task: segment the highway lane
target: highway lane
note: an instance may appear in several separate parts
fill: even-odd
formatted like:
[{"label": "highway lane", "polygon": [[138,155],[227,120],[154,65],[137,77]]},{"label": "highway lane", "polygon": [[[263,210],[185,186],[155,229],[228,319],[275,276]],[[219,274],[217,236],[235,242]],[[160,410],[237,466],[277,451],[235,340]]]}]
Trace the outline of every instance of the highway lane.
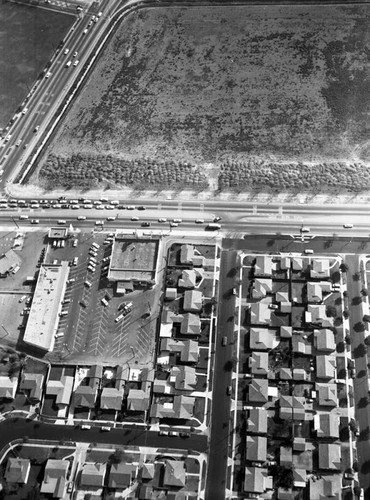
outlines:
[{"label": "highway lane", "polygon": [[9,443],[17,439],[27,438],[32,439],[58,441],[60,440],[67,441],[93,443],[101,443],[117,445],[140,446],[149,446],[157,448],[162,448],[185,449],[198,452],[205,452],[207,445],[207,437],[196,434],[193,434],[187,438],[159,436],[158,432],[149,431],[142,427],[135,427],[131,425],[124,426],[124,429],[113,429],[109,432],[101,432],[98,427],[93,427],[89,430],[83,430],[78,427],[68,426],[64,426],[42,423],[35,420],[27,420],[23,418],[9,418],[0,422],[0,450]]}]

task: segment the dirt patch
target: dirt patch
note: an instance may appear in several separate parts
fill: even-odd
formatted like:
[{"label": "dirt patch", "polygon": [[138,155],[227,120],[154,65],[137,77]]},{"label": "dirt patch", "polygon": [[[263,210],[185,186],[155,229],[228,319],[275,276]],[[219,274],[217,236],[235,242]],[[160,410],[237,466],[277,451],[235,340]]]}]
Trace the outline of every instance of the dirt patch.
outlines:
[{"label": "dirt patch", "polygon": [[[273,163],[298,162],[293,167],[265,184],[257,163],[258,186],[290,190],[289,170],[300,170],[302,161],[311,161],[320,170],[341,170],[358,158],[366,160],[370,88],[369,70],[370,36],[367,29],[370,13],[369,6],[288,6],[203,7],[140,10],[129,16],[116,32],[59,131],[49,151],[50,156],[40,177],[45,181],[55,181],[57,169],[60,183],[67,186],[76,178],[77,163],[69,161],[72,155],[81,155],[90,168],[90,185],[130,184],[122,166],[100,170],[101,157],[110,156],[113,163],[144,161],[137,178],[143,180],[143,186],[158,186],[158,180],[145,179],[148,157],[154,164],[153,172],[164,162],[173,162],[181,168],[188,163],[194,167],[201,166],[211,186],[215,187],[215,166],[223,166],[218,185],[221,189],[235,189],[239,181],[243,190],[255,189],[253,178],[225,180],[227,161],[248,162],[250,158],[262,158]],[[335,186],[339,181],[341,190],[361,189],[362,172],[355,171],[360,183],[335,178]],[[320,178],[307,172],[307,184],[294,183],[294,189],[311,189],[322,184]],[[168,187],[166,173],[162,187]]]}]

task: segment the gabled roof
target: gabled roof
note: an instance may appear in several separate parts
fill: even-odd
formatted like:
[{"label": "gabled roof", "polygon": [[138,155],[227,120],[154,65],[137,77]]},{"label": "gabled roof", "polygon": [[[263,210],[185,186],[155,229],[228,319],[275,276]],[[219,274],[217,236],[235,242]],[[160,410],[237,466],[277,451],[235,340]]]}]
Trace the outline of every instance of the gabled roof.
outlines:
[{"label": "gabled roof", "polygon": [[123,391],[115,388],[109,387],[105,387],[102,391],[100,401],[100,408],[104,409],[121,410],[122,404],[123,395]]},{"label": "gabled roof", "polygon": [[18,378],[16,377],[12,377],[11,379],[7,376],[0,376],[0,398],[13,399],[14,399],[16,393],[18,382]]},{"label": "gabled roof", "polygon": [[303,268],[303,262],[302,258],[298,257],[292,257],[292,266],[293,270],[298,271],[302,270]]},{"label": "gabled roof", "polygon": [[150,412],[150,417],[161,418],[165,418],[184,419],[189,420],[193,415],[193,410],[195,401],[195,397],[179,395],[181,396],[174,396],[172,403],[166,402],[156,402],[151,405]]},{"label": "gabled roof", "polygon": [[329,278],[330,276],[330,264],[329,259],[326,259],[312,258],[311,265],[312,266],[310,274],[311,278]]},{"label": "gabled roof", "polygon": [[288,292],[284,292],[278,291],[277,293],[276,291],[275,298],[276,302],[290,302],[289,298],[289,294]]},{"label": "gabled roof", "polygon": [[203,294],[201,291],[197,290],[185,290],[184,295],[183,310],[187,312],[197,312],[201,311],[203,303]]},{"label": "gabled roof", "polygon": [[193,314],[191,313],[187,313],[183,315],[183,321],[181,322],[181,326],[180,330],[182,334],[189,335],[199,335],[201,331],[201,324],[199,315]]},{"label": "gabled roof", "polygon": [[280,326],[280,336],[283,338],[291,338],[292,336],[292,327],[290,326]]},{"label": "gabled roof", "polygon": [[332,438],[339,439],[339,416],[333,412],[329,412],[327,413],[320,413],[314,416],[314,425],[318,438]]},{"label": "gabled roof", "polygon": [[171,338],[162,338],[160,346],[161,352],[166,351],[177,353],[180,353],[180,360],[183,362],[193,363],[198,361],[199,351],[198,342],[193,340],[187,340],[181,341]]},{"label": "gabled roof", "polygon": [[279,370],[279,376],[281,380],[291,380],[292,378],[292,369],[287,367],[281,367]]},{"label": "gabled roof", "polygon": [[268,476],[268,472],[266,468],[254,467],[246,467],[245,470],[244,491],[246,492],[263,493],[267,490],[273,488],[273,478],[270,476]]},{"label": "gabled roof", "polygon": [[106,463],[99,463],[87,462],[83,464],[81,473],[81,477],[80,481],[82,486],[93,487],[102,487],[104,484],[104,480],[106,472]]},{"label": "gabled roof", "polygon": [[137,471],[137,465],[131,464],[121,462],[117,464],[112,464],[109,475],[109,479],[108,486],[115,489],[125,489],[130,485],[132,480],[136,477]]},{"label": "gabled roof", "polygon": [[251,350],[269,350],[274,348],[275,340],[275,331],[270,329],[262,328],[250,328],[250,346]]},{"label": "gabled roof", "polygon": [[195,251],[194,246],[189,244],[184,244],[186,245],[181,245],[180,256],[180,263],[183,264],[187,264],[192,263],[193,257],[194,259]]},{"label": "gabled roof", "polygon": [[97,388],[89,386],[83,386],[79,385],[75,391],[73,396],[74,406],[79,407],[94,408],[97,394]]},{"label": "gabled roof", "polygon": [[134,389],[130,389],[127,398],[127,406],[128,410],[133,411],[146,411],[149,407],[149,394],[141,390]]},{"label": "gabled roof", "polygon": [[298,469],[294,468],[293,471],[293,483],[294,487],[299,488],[305,488],[306,486],[307,477],[306,470],[304,469]]},{"label": "gabled roof", "polygon": [[185,467],[183,461],[173,460],[166,460],[165,467],[165,471],[163,480],[163,484],[166,486],[184,487],[186,483],[186,472]]},{"label": "gabled roof", "polygon": [[22,377],[20,385],[20,390],[30,390],[29,398],[38,401],[40,401],[42,394],[44,375],[40,373],[29,373],[25,372],[27,373],[22,373]]},{"label": "gabled roof", "polygon": [[319,330],[315,329],[314,332],[314,337],[317,350],[322,351],[328,352],[332,352],[336,350],[336,346],[335,337],[333,331],[328,329],[323,329]]},{"label": "gabled roof", "polygon": [[172,287],[167,287],[165,291],[165,299],[169,301],[176,300],[177,296],[177,289]]},{"label": "gabled roof", "polygon": [[90,378],[89,385],[92,387],[98,386],[100,382],[100,380],[103,376],[103,367],[100,365],[92,365],[89,370],[88,377]]},{"label": "gabled roof", "polygon": [[249,401],[254,402],[268,402],[268,379],[260,379],[254,378],[251,382],[248,387],[249,387],[249,393],[248,397]]},{"label": "gabled roof", "polygon": [[321,304],[315,305],[309,304],[307,307],[307,312],[310,316],[310,323],[317,324],[324,328],[327,327],[333,327],[334,321],[333,317],[327,317],[326,312],[326,308],[325,304]]},{"label": "gabled roof", "polygon": [[174,394],[175,390],[173,386],[170,384],[168,379],[155,379],[153,385],[153,392],[155,393],[162,394],[166,394],[171,395],[169,394]]},{"label": "gabled roof", "polygon": [[318,378],[325,379],[331,379],[335,377],[336,371],[336,357],[334,353],[329,355],[320,355],[316,356],[316,374]]},{"label": "gabled roof", "polygon": [[317,401],[320,406],[327,406],[336,407],[338,404],[337,391],[337,387],[335,383],[316,383],[316,391],[318,392],[318,396]]},{"label": "gabled roof", "polygon": [[280,259],[280,268],[281,270],[285,270],[290,269],[291,263],[291,258],[286,256],[282,256]]},{"label": "gabled roof", "polygon": [[175,366],[171,368],[170,381],[175,384],[175,388],[179,390],[194,390],[197,382],[196,371],[194,367],[187,366],[181,365],[183,366]]},{"label": "gabled roof", "polygon": [[267,411],[263,409],[259,408],[254,408],[249,411],[249,417],[247,421],[247,429],[248,433],[252,433],[263,434],[267,433]]},{"label": "gabled roof", "polygon": [[268,278],[256,278],[254,281],[252,291],[252,297],[257,299],[265,297],[268,293],[272,293],[272,279]]},{"label": "gabled roof", "polygon": [[23,484],[27,483],[31,467],[30,459],[12,458],[8,458],[7,464],[4,476],[7,483],[16,483]]},{"label": "gabled roof", "polygon": [[252,325],[270,324],[271,319],[271,310],[266,303],[262,302],[256,302],[251,304],[250,309],[250,321]]},{"label": "gabled roof", "polygon": [[268,353],[266,352],[252,352],[250,357],[249,358],[249,366],[253,374],[258,374],[263,375],[268,373]]},{"label": "gabled roof", "polygon": [[260,436],[251,436],[247,435],[246,442],[246,459],[252,461],[259,461],[263,462],[266,460],[267,452],[267,438]]},{"label": "gabled roof", "polygon": [[322,289],[319,282],[308,282],[307,285],[307,301],[310,303],[321,303],[323,298],[322,291]]},{"label": "gabled roof", "polygon": [[40,493],[50,494],[54,498],[62,498],[65,494],[66,478],[68,469],[70,464],[68,460],[62,460],[48,459],[45,467],[44,478],[42,483]]},{"label": "gabled roof", "polygon": [[292,337],[292,348],[293,352],[302,354],[307,355],[311,355],[312,353],[312,344],[300,334],[294,334]]},{"label": "gabled roof", "polygon": [[154,463],[144,463],[142,467],[142,473],[141,475],[142,479],[153,479],[155,475],[155,467]]},{"label": "gabled roof", "polygon": [[266,255],[259,255],[256,257],[256,261],[254,271],[255,276],[270,276],[272,275],[272,271],[276,268],[275,264],[273,262],[271,257]]},{"label": "gabled roof", "polygon": [[197,275],[198,275],[196,271],[193,269],[186,269],[182,271],[182,274],[180,279],[179,277],[178,283],[178,287],[183,288],[194,288],[196,284]]},{"label": "gabled roof", "polygon": [[56,395],[56,404],[68,405],[70,401],[71,396],[74,383],[74,377],[70,376],[62,376],[60,380],[48,380],[46,387],[46,395]]},{"label": "gabled roof", "polygon": [[319,469],[340,469],[341,465],[341,445],[334,443],[319,443],[318,455],[319,459]]}]

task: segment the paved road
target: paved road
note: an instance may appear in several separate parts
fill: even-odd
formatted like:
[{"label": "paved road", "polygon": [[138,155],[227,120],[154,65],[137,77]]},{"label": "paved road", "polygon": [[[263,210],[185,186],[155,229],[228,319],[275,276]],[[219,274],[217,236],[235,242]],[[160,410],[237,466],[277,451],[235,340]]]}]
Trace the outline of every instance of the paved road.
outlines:
[{"label": "paved road", "polygon": [[[359,480],[366,493],[366,498],[370,498],[370,438],[369,432],[370,412],[367,372],[367,357],[363,355],[365,351],[364,344],[365,333],[360,331],[356,331],[356,324],[362,321],[363,314],[361,305],[351,305],[350,330],[352,341],[352,356],[355,362],[357,378],[354,380],[355,410],[356,419],[359,425],[360,433],[360,437],[357,442],[358,459],[360,467]],[[354,297],[361,297],[361,290],[363,286],[362,280],[353,279],[356,273],[360,272],[360,264],[358,255],[345,259],[348,266],[347,279],[348,280],[347,287],[350,304]]]},{"label": "paved road", "polygon": [[29,439],[82,442],[95,443],[103,443],[120,445],[139,446],[148,446],[158,448],[164,448],[183,449],[201,452],[205,452],[207,445],[207,437],[193,434],[188,438],[171,437],[159,436],[157,432],[148,431],[142,428],[125,427],[124,429],[113,429],[109,432],[101,432],[98,427],[87,430],[82,430],[78,427],[66,426],[58,426],[51,424],[40,423],[34,420],[28,421],[22,418],[12,418],[4,420],[0,424],[0,450],[10,442],[27,436]]},{"label": "paved road", "polygon": [[[209,462],[206,489],[206,500],[223,500],[225,496],[229,435],[231,431],[230,398],[226,393],[227,388],[231,383],[231,369],[225,371],[225,365],[232,358],[234,323],[235,299],[230,292],[235,285],[235,276],[233,272],[236,266],[237,253],[233,251],[223,251],[221,258],[221,265],[219,295],[219,303],[217,335],[215,341],[216,350],[214,368],[211,434],[209,452]],[[228,337],[228,345],[224,347],[220,346],[223,335]]]}]

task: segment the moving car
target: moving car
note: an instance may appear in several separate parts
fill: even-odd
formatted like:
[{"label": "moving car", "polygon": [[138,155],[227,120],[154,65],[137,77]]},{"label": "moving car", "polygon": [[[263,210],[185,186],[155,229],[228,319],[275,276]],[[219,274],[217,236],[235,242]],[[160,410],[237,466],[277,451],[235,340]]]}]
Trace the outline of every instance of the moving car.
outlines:
[{"label": "moving car", "polygon": [[69,48],[66,48],[64,51],[64,55],[67,55],[69,52]]},{"label": "moving car", "polygon": [[75,67],[79,64],[79,60],[75,60],[73,64],[74,68]]},{"label": "moving car", "polygon": [[353,224],[347,223],[348,224],[343,224],[343,228],[353,228]]},{"label": "moving car", "polygon": [[31,219],[30,222],[32,224],[39,224],[39,220],[37,219]]},{"label": "moving car", "polygon": [[233,386],[229,385],[226,390],[226,394],[229,396],[231,395],[232,391],[232,387]]},{"label": "moving car", "polygon": [[151,225],[151,223],[146,221],[144,222],[142,222],[141,225],[143,227],[150,227]]},{"label": "moving car", "polygon": [[47,77],[47,79],[53,74],[51,72],[47,72],[45,76],[46,79]]}]

